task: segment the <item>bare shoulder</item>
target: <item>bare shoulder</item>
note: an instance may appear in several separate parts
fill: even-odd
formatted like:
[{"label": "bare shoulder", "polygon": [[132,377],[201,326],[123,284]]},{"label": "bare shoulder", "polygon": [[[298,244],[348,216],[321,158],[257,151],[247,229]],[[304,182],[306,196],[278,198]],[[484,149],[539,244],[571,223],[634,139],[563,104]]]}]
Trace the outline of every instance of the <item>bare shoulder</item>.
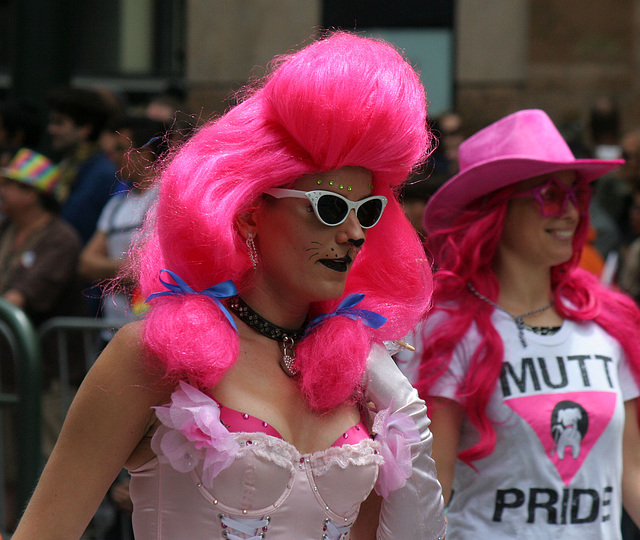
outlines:
[{"label": "bare shoulder", "polygon": [[139,320],[127,324],[118,330],[107,346],[107,348],[116,348],[123,352],[127,352],[138,355],[142,354],[143,348],[142,339],[143,327],[144,321]]},{"label": "bare shoulder", "polygon": [[126,325],[119,330],[106,347],[86,377],[82,386],[91,390],[109,390],[116,391],[116,395],[136,395],[139,400],[150,405],[166,401],[167,397],[171,391],[171,385],[164,379],[162,370],[159,362],[155,361],[145,352],[142,340],[143,321],[137,321]]},{"label": "bare shoulder", "polygon": [[140,371],[146,371],[145,368],[149,367],[150,363],[145,353],[142,338],[143,327],[144,321],[135,321],[124,326],[117,332],[107,345],[96,363],[97,366],[115,364],[117,364],[120,369]]}]

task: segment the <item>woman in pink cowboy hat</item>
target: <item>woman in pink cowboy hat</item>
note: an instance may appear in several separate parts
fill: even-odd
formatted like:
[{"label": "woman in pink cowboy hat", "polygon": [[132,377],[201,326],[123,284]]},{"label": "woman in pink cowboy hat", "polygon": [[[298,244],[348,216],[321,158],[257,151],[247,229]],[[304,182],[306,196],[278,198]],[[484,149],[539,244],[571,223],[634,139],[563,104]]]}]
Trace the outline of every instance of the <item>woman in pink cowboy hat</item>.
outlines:
[{"label": "woman in pink cowboy hat", "polygon": [[423,217],[436,266],[434,308],[421,331],[418,347],[421,360],[417,388],[429,404],[434,436],[434,456],[448,507],[448,539],[619,539],[622,503],[636,522],[640,522],[640,440],[637,399],[640,376],[640,312],[629,298],[601,286],[594,276],[576,267],[589,229],[590,182],[621,164],[621,160],[576,160],[548,116],[540,110],[523,110],[501,119],[465,141],[459,148],[460,171],[430,198]]},{"label": "woman in pink cowboy hat", "polygon": [[130,470],[135,540],[286,539],[435,539],[444,537],[445,525],[442,498],[430,452],[432,441],[424,403],[393,361],[383,344],[403,338],[426,310],[432,289],[431,273],[420,242],[394,194],[412,170],[430,152],[432,137],[427,129],[425,93],[412,66],[388,43],[336,31],[277,61],[265,79],[243,93],[243,100],[221,117],[206,124],[177,150],[158,176],[158,199],[147,218],[134,256],[136,277],[149,308],[143,320],[129,324],[116,334],[84,380],[14,540],[78,539],[123,464]]}]

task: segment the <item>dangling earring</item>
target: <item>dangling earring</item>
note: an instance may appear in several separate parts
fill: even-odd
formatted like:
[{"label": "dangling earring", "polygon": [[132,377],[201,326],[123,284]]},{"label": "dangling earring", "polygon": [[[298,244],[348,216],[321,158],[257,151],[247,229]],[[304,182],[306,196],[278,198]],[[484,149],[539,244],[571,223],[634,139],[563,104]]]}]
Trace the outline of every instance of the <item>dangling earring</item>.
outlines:
[{"label": "dangling earring", "polygon": [[253,264],[254,271],[257,267],[258,261],[258,256],[253,236],[253,234],[249,232],[247,236],[246,243],[249,252],[249,256]]}]

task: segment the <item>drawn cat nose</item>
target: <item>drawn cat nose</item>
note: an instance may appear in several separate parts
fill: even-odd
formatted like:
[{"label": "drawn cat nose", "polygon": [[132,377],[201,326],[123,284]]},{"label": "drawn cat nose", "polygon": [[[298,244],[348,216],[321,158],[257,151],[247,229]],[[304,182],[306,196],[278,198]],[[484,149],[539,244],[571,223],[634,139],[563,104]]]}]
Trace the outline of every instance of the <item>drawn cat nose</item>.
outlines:
[{"label": "drawn cat nose", "polygon": [[348,242],[358,248],[362,246],[365,240],[362,238],[360,239],[349,239]]}]

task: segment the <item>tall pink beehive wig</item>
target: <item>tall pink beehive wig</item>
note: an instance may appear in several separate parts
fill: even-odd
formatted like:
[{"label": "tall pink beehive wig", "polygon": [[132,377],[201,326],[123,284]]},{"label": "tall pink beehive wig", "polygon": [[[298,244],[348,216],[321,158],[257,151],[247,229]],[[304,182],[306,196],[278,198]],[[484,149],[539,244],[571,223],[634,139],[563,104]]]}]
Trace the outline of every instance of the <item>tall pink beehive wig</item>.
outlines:
[{"label": "tall pink beehive wig", "polygon": [[[234,280],[240,295],[251,285],[255,273],[245,244],[235,225],[238,214],[261,203],[263,191],[273,187],[288,187],[302,175],[358,165],[372,171],[374,192],[390,199],[381,221],[367,233],[366,241],[351,270],[344,295],[357,292],[366,295],[359,307],[383,314],[389,321],[376,331],[346,317],[332,317],[311,332],[296,348],[302,389],[311,406],[323,411],[352,397],[362,376],[371,342],[403,338],[427,308],[431,291],[431,276],[422,245],[398,203],[395,192],[412,170],[425,159],[432,145],[427,126],[424,90],[415,71],[395,48],[384,42],[337,31],[297,52],[275,60],[268,75],[244,91],[243,100],[224,115],[204,125],[167,163],[158,180],[160,188],[157,204],[148,219],[135,255],[139,282],[144,296],[163,290],[158,280],[160,269],[172,270],[197,292],[226,280]],[[186,378],[205,388],[215,384],[238,356],[238,336],[216,304],[202,295],[180,295],[153,299],[143,328],[146,350],[165,363],[168,378]],[[311,305],[311,316],[333,311],[340,299]]]}]

